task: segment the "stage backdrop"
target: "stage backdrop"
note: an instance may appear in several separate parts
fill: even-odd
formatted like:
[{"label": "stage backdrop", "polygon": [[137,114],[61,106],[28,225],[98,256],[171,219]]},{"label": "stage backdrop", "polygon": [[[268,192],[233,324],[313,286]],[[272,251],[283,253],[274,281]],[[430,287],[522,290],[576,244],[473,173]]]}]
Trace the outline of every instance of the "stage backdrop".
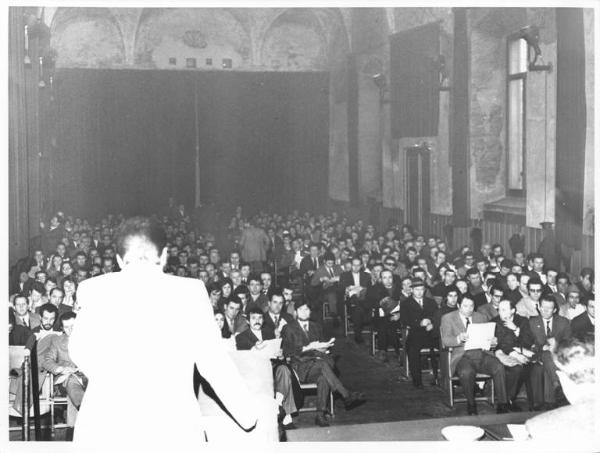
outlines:
[{"label": "stage backdrop", "polygon": [[239,204],[252,209],[316,209],[327,197],[328,148],[328,73],[187,72],[183,71],[65,69],[57,72],[53,105],[45,114],[55,116],[56,146],[48,160],[49,186],[46,194],[50,207],[90,217],[110,212],[130,215],[157,213],[171,195],[183,202],[191,209],[194,205],[196,135],[200,146],[200,194],[203,203],[214,201],[231,208]]}]

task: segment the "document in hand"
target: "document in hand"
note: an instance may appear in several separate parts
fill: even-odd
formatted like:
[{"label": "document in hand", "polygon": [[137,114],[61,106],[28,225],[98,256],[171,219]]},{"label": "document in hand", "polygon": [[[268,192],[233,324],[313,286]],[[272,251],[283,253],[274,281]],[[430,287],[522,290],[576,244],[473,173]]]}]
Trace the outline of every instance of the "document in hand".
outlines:
[{"label": "document in hand", "polygon": [[281,339],[263,340],[263,347],[255,352],[266,358],[273,358],[277,357],[281,348]]},{"label": "document in hand", "polygon": [[476,323],[478,324],[471,323],[467,330],[468,339],[465,343],[464,350],[480,349],[489,350],[491,346],[491,341],[494,336],[496,323]]}]

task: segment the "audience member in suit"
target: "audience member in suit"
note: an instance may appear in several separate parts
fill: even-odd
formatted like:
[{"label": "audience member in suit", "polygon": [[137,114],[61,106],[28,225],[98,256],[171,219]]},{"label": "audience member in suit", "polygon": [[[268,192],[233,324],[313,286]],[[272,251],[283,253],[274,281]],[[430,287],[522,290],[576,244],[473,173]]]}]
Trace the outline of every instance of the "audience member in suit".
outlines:
[{"label": "audience member in suit", "polygon": [[328,353],[328,349],[333,342],[326,343],[321,326],[317,323],[310,321],[310,307],[307,301],[303,300],[296,303],[296,320],[286,325],[282,331],[282,346],[284,356],[289,359],[301,383],[316,382],[317,386],[317,414],[315,422],[318,426],[330,426],[326,415],[328,395],[330,391],[338,392],[344,400],[345,406],[347,410],[353,409],[364,402],[364,398],[360,394],[348,391],[333,371],[334,361]]},{"label": "audience member in suit", "polygon": [[[580,292],[579,288],[575,285],[571,285],[568,289],[566,294],[567,298],[567,303],[561,306],[559,304],[559,310],[558,314],[566,318],[570,321],[574,320],[573,319],[586,311],[585,305],[583,304],[580,296]],[[584,301],[587,299],[583,299]]]},{"label": "audience member in suit", "polygon": [[44,357],[43,368],[55,375],[55,385],[60,386],[65,389],[67,394],[77,409],[80,407],[87,384],[87,377],[80,371],[75,363],[71,359],[69,353],[69,339],[72,333],[75,322],[76,314],[72,312],[67,312],[61,318],[61,322],[63,331],[62,335],[53,336]]},{"label": "audience member in suit", "polygon": [[262,292],[262,284],[259,275],[255,274],[251,274],[248,278],[248,286],[250,298],[249,297],[248,303],[244,311],[247,316],[249,312],[252,308],[260,308],[263,312],[266,311],[269,298]]},{"label": "audience member in suit", "polygon": [[381,282],[377,283],[370,288],[368,294],[369,301],[375,313],[374,326],[377,333],[378,349],[377,354],[379,358],[388,361],[387,352],[389,346],[393,346],[396,353],[398,356],[400,345],[397,331],[401,326],[399,321],[387,316],[381,306],[381,302],[387,298],[390,298],[396,301],[400,300],[401,289],[398,285],[394,284],[392,271],[386,269],[380,272]]},{"label": "audience member in suit", "polygon": [[458,309],[458,301],[462,296],[460,291],[454,284],[452,287],[448,288],[446,292],[446,297],[442,301],[440,308],[436,312],[433,319],[433,328],[432,333],[434,337],[437,345],[439,344],[440,336],[441,319],[445,314],[449,313]]},{"label": "audience member in suit", "polygon": [[505,294],[504,296],[509,300],[510,300],[512,305],[515,306],[521,300],[522,296],[521,292],[519,290],[519,282],[517,274],[510,272],[506,277]]},{"label": "audience member in suit", "polygon": [[[54,287],[50,292],[49,299],[49,303],[53,304],[57,308],[58,312],[56,316],[55,323],[53,329],[56,331],[60,331],[61,327],[60,321],[60,317],[66,312],[73,311],[73,307],[62,303],[64,299],[64,290],[58,287]],[[41,310],[45,306],[41,306],[38,310],[38,313],[41,317],[42,313]]]},{"label": "audience member in suit", "polygon": [[528,377],[529,367],[529,359],[533,354],[529,349],[533,341],[528,319],[517,315],[515,309],[510,300],[503,298],[498,305],[498,315],[490,320],[496,324],[495,333],[497,340],[496,356],[505,367],[506,383],[506,389],[511,410],[520,412],[521,408],[514,402],[522,384]]},{"label": "audience member in suit", "polygon": [[580,272],[580,279],[576,284],[580,291],[580,295],[582,300],[594,298],[594,291],[593,287],[594,283],[594,269],[585,267]]},{"label": "audience member in suit", "polygon": [[272,294],[268,303],[267,310],[263,319],[262,329],[269,332],[270,336],[272,334],[273,338],[280,338],[282,329],[288,324],[294,321],[293,316],[283,311],[284,298],[282,294],[277,292]]},{"label": "audience member in suit", "polygon": [[[457,374],[459,378],[467,399],[467,411],[469,415],[477,414],[477,410],[474,397],[475,377],[478,372],[486,373],[492,376],[493,382],[498,403],[497,412],[504,413],[508,411],[505,375],[504,367],[491,351],[479,349],[464,351],[464,344],[468,337],[467,330],[470,323],[486,323],[485,317],[474,311],[474,302],[469,296],[464,296],[459,302],[457,311],[450,312],[442,317],[441,326],[441,337],[443,346],[452,348],[450,363],[450,369],[451,375]],[[491,348],[495,346],[494,340],[491,345]]]},{"label": "audience member in suit", "polygon": [[477,309],[477,312],[485,316],[485,317],[488,322],[492,319],[498,316],[498,306],[504,295],[504,291],[499,285],[491,286],[490,293],[491,297],[491,301],[481,306]]},{"label": "audience member in suit", "polygon": [[432,288],[431,292],[434,299],[438,303],[438,307],[442,302],[444,300],[449,289],[453,288],[456,280],[456,271],[448,266],[449,265],[445,265],[440,267],[445,269],[443,279],[443,281],[441,281],[436,285]]},{"label": "audience member in suit", "polygon": [[540,299],[543,293],[543,284],[541,280],[534,278],[530,278],[527,283],[528,295],[520,300],[516,306],[517,313],[521,316],[529,318],[539,316],[539,309]]},{"label": "audience member in suit", "polygon": [[553,408],[556,404],[556,393],[560,385],[556,370],[557,369],[552,357],[552,352],[560,341],[571,336],[569,321],[565,318],[557,315],[558,309],[556,301],[553,295],[546,295],[541,297],[540,310],[540,315],[529,319],[534,342],[531,349],[536,353],[533,359],[534,364],[530,374],[535,410]]},{"label": "audience member in suit", "polygon": [[311,243],[309,247],[309,254],[303,257],[300,263],[299,271],[303,281],[305,295],[313,307],[318,295],[317,289],[312,287],[311,282],[313,275],[322,264],[322,260],[319,254],[319,245],[316,243]]},{"label": "audience member in suit", "polygon": [[569,405],[536,416],[528,420],[525,426],[531,438],[535,441],[540,440],[544,442],[561,442],[570,441],[590,451],[598,451],[598,432],[600,428],[597,410],[598,406],[597,389],[598,384],[595,375],[596,362],[594,340],[583,341],[572,338],[558,343],[558,349],[553,359],[557,365],[557,374]]},{"label": "audience member in suit", "polygon": [[342,311],[343,297],[340,290],[339,282],[342,271],[341,266],[335,264],[335,258],[334,254],[328,251],[323,255],[323,265],[318,268],[311,278],[311,285],[318,295],[316,304],[314,305],[316,309],[313,315],[316,320],[323,319],[319,316],[322,314],[322,304],[327,301],[331,313],[339,315]]},{"label": "audience member in suit", "polygon": [[253,224],[253,222],[248,221],[240,237],[239,244],[241,255],[244,261],[250,264],[253,271],[255,272],[259,272],[263,270],[265,261],[267,260],[267,249],[268,251],[270,241],[267,235],[263,229]]},{"label": "audience member in suit", "polygon": [[595,299],[588,299],[586,307],[586,311],[573,319],[571,322],[571,327],[572,335],[582,341],[585,341],[588,337],[593,338],[595,337]]},{"label": "audience member in suit", "polygon": [[24,295],[20,294],[15,296],[13,300],[13,305],[16,321],[16,325],[19,325],[31,330],[40,325],[41,319],[39,315],[33,311],[30,311],[30,303],[28,297]]},{"label": "audience member in suit", "polygon": [[482,284],[483,280],[480,271],[476,268],[472,268],[467,271],[468,291],[467,295],[474,301],[476,310],[482,305],[486,304],[488,302]]},{"label": "audience member in suit", "polygon": [[236,335],[248,329],[248,321],[244,318],[240,312],[242,304],[241,300],[235,297],[230,300],[225,308],[225,326],[229,331],[231,335]]},{"label": "audience member in suit", "polygon": [[[292,426],[292,414],[297,411],[293,393],[292,380],[292,373],[285,363],[280,361],[273,361],[275,399],[278,404],[284,411],[282,423],[285,430]],[[236,345],[238,350],[260,350],[264,345],[265,340],[275,339],[275,335],[271,329],[263,327],[263,320],[266,315],[260,309],[255,307],[250,310],[249,317],[249,329],[245,330],[235,337]],[[283,359],[282,355],[270,359]]]},{"label": "audience member in suit", "polygon": [[25,346],[32,335],[31,330],[24,326],[16,323],[15,313],[13,309],[9,307],[9,345],[13,346]]},{"label": "audience member in suit", "polygon": [[371,318],[371,307],[366,297],[368,288],[371,286],[371,278],[369,274],[362,270],[362,262],[359,256],[355,256],[351,262],[351,270],[341,274],[340,279],[340,287],[344,292],[346,303],[350,317],[352,321],[354,332],[354,338],[357,344],[364,343],[362,332],[363,326],[369,322]]},{"label": "audience member in suit", "polygon": [[434,371],[434,385],[437,380],[437,360],[433,348],[437,347],[436,339],[433,333],[434,326],[433,321],[436,315],[438,308],[437,303],[432,299],[424,297],[425,285],[422,280],[414,279],[412,282],[412,296],[401,303],[401,307],[400,320],[403,326],[408,327],[408,331],[406,343],[409,367],[412,378],[413,385],[418,388],[422,388],[421,363],[421,349],[426,348],[430,349],[431,364]]},{"label": "audience member in suit", "polygon": [[566,293],[571,283],[568,275],[564,272],[559,272],[556,278],[556,285],[557,291],[553,293],[559,306],[560,307],[566,304]]}]

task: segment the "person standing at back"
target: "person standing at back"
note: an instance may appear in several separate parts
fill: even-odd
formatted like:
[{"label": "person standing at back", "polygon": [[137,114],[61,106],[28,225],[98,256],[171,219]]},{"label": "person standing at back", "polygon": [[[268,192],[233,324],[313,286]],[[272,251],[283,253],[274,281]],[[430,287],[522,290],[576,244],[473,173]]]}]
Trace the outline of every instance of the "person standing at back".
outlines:
[{"label": "person standing at back", "polygon": [[249,263],[253,272],[262,272],[267,258],[267,252],[271,243],[269,238],[263,229],[254,225],[252,221],[248,221],[246,226],[241,235],[239,243],[242,258],[245,262]]},{"label": "person standing at back", "polygon": [[[165,449],[174,444],[194,446],[212,436],[203,429],[205,425],[194,390],[193,379],[194,366],[213,389],[223,408],[242,430],[249,432],[257,426],[259,400],[248,391],[246,383],[222,344],[205,287],[201,280],[178,277],[162,273],[167,257],[165,230],[156,222],[142,217],[133,217],[120,226],[117,243],[120,271],[103,275],[82,282],[77,295],[82,307],[78,315],[69,344],[72,359],[90,380],[81,406],[74,432],[74,443],[80,447],[109,448],[117,445],[126,450]],[[120,320],[134,322],[118,330],[106,330],[106,298],[108,293],[112,306],[117,307]],[[180,316],[173,317],[168,306],[177,305]],[[160,325],[160,336],[153,330]]]}]

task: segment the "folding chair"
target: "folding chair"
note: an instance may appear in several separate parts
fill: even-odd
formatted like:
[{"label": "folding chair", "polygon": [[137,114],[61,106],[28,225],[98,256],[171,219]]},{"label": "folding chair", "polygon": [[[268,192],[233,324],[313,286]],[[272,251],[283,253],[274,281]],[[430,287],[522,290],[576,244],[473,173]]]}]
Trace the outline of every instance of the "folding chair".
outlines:
[{"label": "folding chair", "polygon": [[[447,403],[449,407],[453,408],[456,403],[461,403],[467,401],[466,397],[457,398],[455,395],[455,387],[460,386],[460,379],[456,376],[452,375],[450,369],[450,364],[452,348],[444,348],[440,354],[440,368],[443,370],[442,375],[442,384],[447,394],[448,399]],[[495,403],[495,391],[493,383],[492,376],[484,373],[477,373],[475,379],[476,382],[484,382],[491,386],[491,393],[489,398],[486,396],[479,396],[475,397],[475,401],[484,401],[489,403],[493,407]]]}]

